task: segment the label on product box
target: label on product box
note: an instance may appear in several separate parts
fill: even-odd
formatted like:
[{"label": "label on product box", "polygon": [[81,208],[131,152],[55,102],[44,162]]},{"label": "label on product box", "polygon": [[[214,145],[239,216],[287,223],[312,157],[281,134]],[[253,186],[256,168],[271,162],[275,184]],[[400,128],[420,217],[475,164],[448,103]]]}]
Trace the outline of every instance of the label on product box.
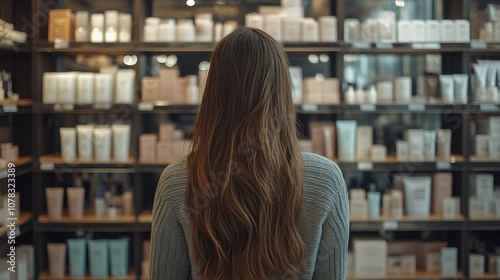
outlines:
[{"label": "label on product box", "polygon": [[357,49],[370,49],[371,47],[370,43],[364,42],[353,42],[352,44],[352,48]]},{"label": "label on product box", "polygon": [[0,170],[0,179],[6,178],[7,176],[7,171],[5,168],[4,170]]},{"label": "label on product box", "polygon": [[361,104],[360,106],[360,110],[363,111],[374,111],[376,110],[376,106],[373,104]]},{"label": "label on product box", "polygon": [[485,112],[499,111],[499,107],[495,104],[490,103],[488,104],[480,104],[480,111]]},{"label": "label on product box", "polygon": [[111,109],[112,105],[111,104],[107,104],[104,103],[100,104],[94,104],[93,107],[94,109],[99,110],[107,110]]},{"label": "label on product box", "polygon": [[408,110],[411,111],[425,111],[425,104],[422,104],[417,103],[413,104],[409,104],[408,106]]},{"label": "label on product box", "polygon": [[303,104],[302,106],[302,110],[305,112],[313,112],[318,111],[318,105],[316,104]]},{"label": "label on product box", "polygon": [[13,113],[18,112],[18,106],[15,104],[5,104],[1,107],[3,108],[3,112],[8,113]]},{"label": "label on product box", "polygon": [[397,221],[385,221],[384,223],[383,221],[382,228],[385,230],[397,230],[399,225]]},{"label": "label on product box", "polygon": [[55,104],[54,107],[54,111],[73,111],[74,109],[74,105],[72,104]]},{"label": "label on product box", "polygon": [[488,47],[487,42],[483,41],[471,41],[470,44],[470,48],[475,49],[486,49]]},{"label": "label on product box", "polygon": [[376,45],[375,45],[377,49],[393,49],[393,44],[391,43],[376,43]]},{"label": "label on product box", "polygon": [[142,102],[138,104],[138,110],[141,111],[153,111],[154,108],[154,104],[152,103],[146,102]]},{"label": "label on product box", "polygon": [[357,165],[357,169],[360,170],[373,170],[373,162],[359,162]]},{"label": "label on product box", "polygon": [[54,170],[55,164],[51,162],[43,162],[42,164],[41,162],[40,169],[42,170],[49,171]]},{"label": "label on product box", "polygon": [[416,49],[440,49],[441,47],[439,43],[412,43],[411,46],[411,48]]},{"label": "label on product box", "polygon": [[450,169],[451,167],[451,163],[446,161],[441,161],[436,163],[436,168],[442,170],[446,169]]}]

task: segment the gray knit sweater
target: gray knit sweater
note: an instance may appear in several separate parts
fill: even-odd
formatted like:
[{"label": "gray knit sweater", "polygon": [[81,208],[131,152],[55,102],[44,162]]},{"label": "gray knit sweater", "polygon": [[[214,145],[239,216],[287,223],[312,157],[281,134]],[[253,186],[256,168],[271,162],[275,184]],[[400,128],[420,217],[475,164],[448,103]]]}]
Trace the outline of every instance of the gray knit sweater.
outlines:
[{"label": "gray knit sweater", "polygon": [[[348,242],[349,238],[349,217],[347,189],[341,171],[335,163],[323,157],[309,153],[302,153],[305,165],[305,177],[303,193],[303,206],[298,223],[298,227],[307,249],[306,264],[300,273],[299,279],[312,279],[337,280],[346,278]],[[187,168],[187,160],[184,158],[171,164],[163,171],[156,191],[153,209],[151,247],[150,279],[155,280],[166,279],[170,280],[203,279],[197,275],[199,268],[195,263],[191,235],[190,215],[185,205],[185,189],[188,181]]]}]

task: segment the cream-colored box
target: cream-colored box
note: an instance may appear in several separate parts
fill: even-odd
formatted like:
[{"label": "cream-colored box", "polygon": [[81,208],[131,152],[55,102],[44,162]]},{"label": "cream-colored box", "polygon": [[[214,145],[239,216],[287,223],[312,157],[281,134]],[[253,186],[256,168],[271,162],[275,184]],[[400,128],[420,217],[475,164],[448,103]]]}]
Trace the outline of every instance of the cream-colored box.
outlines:
[{"label": "cream-colored box", "polygon": [[288,17],[288,16],[283,18],[283,41],[286,42],[300,42],[301,40],[301,18],[297,17]]},{"label": "cream-colored box", "polygon": [[427,252],[426,255],[426,262],[425,271],[428,273],[439,273],[441,268],[441,253],[438,251],[434,252]]},{"label": "cream-colored box", "polygon": [[458,42],[470,42],[470,23],[468,20],[460,19],[461,20],[456,20],[454,21],[455,41]]},{"label": "cream-colored box", "polygon": [[179,86],[178,80],[180,77],[180,72],[178,67],[174,67],[172,68],[161,68],[158,70],[158,74],[160,81],[160,87],[158,95],[158,100],[172,102],[171,96],[176,94],[183,89],[178,88]]},{"label": "cream-colored box", "polygon": [[371,158],[372,147],[373,143],[373,128],[370,126],[358,126],[357,128],[356,143],[357,141],[356,148],[356,156],[358,160],[366,160]]},{"label": "cream-colored box", "polygon": [[318,42],[319,40],[319,29],[318,22],[313,18],[303,18],[301,21],[301,41],[306,42]]},{"label": "cream-colored box", "polygon": [[457,261],[458,257],[457,248],[453,247],[447,247],[445,248],[441,248],[441,275],[446,276],[455,276],[457,273]]},{"label": "cream-colored box", "polygon": [[401,256],[397,255],[389,255],[387,259],[387,276],[392,276],[392,277],[401,275]]},{"label": "cream-colored box", "polygon": [[455,40],[455,25],[453,20],[441,20],[441,42],[454,42]]},{"label": "cream-colored box", "polygon": [[423,161],[424,159],[424,155],[423,151],[424,145],[423,146],[424,140],[424,130],[420,129],[410,129],[406,131],[406,137],[405,137],[409,144],[409,161]]},{"label": "cream-colored box", "polygon": [[48,40],[48,41],[53,43],[56,39],[60,39],[69,42],[73,40],[74,28],[74,16],[70,9],[50,9],[49,12]]},{"label": "cream-colored box", "polygon": [[157,135],[155,134],[143,134],[139,136],[140,148],[140,160],[143,161],[154,161],[156,158],[156,149]]},{"label": "cream-colored box", "polygon": [[340,92],[339,94],[340,86],[339,79],[337,78],[326,78],[325,80],[321,82],[322,102],[324,104],[340,104]]},{"label": "cream-colored box", "polygon": [[443,219],[454,219],[457,217],[459,210],[460,202],[460,198],[456,197],[450,197],[448,198],[444,198],[443,200],[442,209],[443,207],[442,215]]},{"label": "cream-colored box", "polygon": [[278,14],[269,14],[264,16],[265,20],[264,19],[264,24],[266,33],[267,33],[277,41],[280,42],[282,41],[282,16]]},{"label": "cream-colored box", "polygon": [[362,198],[364,199],[352,199],[350,202],[350,215],[351,219],[367,219],[368,217],[368,205],[366,199]]},{"label": "cream-colored box", "polygon": [[489,157],[489,146],[490,136],[488,133],[487,135],[481,134],[477,134],[475,137],[475,155],[479,157]]},{"label": "cream-colored box", "polygon": [[320,34],[320,41],[323,42],[336,42],[338,37],[337,34],[337,17],[333,16],[323,16],[319,18]]},{"label": "cream-colored box", "polygon": [[475,197],[470,197],[469,202],[469,217],[472,218],[479,218],[484,216],[484,210],[483,199],[482,199]]},{"label": "cream-colored box", "polygon": [[175,125],[171,123],[163,123],[165,124],[160,124],[159,129],[159,140],[160,142],[167,141],[172,141],[175,128]]},{"label": "cream-colored box", "polygon": [[443,199],[448,198],[452,196],[452,182],[453,178],[452,173],[446,172],[438,172],[433,175],[432,182],[432,213],[440,216],[443,212]]},{"label": "cream-colored box", "polygon": [[415,275],[416,273],[416,256],[413,254],[408,254],[406,255],[402,255],[401,258],[401,274],[404,275]]},{"label": "cream-colored box", "polygon": [[440,42],[441,38],[440,37],[440,28],[441,30],[440,21],[438,20],[426,20],[426,27],[427,41],[430,42]]},{"label": "cream-colored box", "polygon": [[366,199],[366,191],[364,189],[360,188],[351,188],[349,192],[350,196],[350,200]]},{"label": "cream-colored box", "polygon": [[313,148],[313,152],[327,157],[332,159],[335,157],[336,137],[334,124],[331,122],[313,122],[315,121],[309,123],[310,136],[312,143]]},{"label": "cream-colored box", "polygon": [[469,272],[471,276],[480,276],[484,275],[485,261],[484,255],[480,254],[470,254],[469,257]]},{"label": "cream-colored box", "polygon": [[317,79],[314,77],[303,78],[303,93],[306,94],[321,94],[322,92],[322,81]]},{"label": "cream-colored box", "polygon": [[143,78],[142,79],[142,93],[141,100],[145,102],[154,102],[158,100],[158,94],[160,90],[160,78],[156,77],[145,77]]},{"label": "cream-colored box", "polygon": [[409,20],[399,20],[397,23],[397,30],[398,38],[398,42],[411,42],[412,40],[412,35],[410,31],[412,26]]},{"label": "cream-colored box", "polygon": [[373,145],[371,151],[371,160],[375,162],[385,162],[387,157],[387,149],[385,145]]},{"label": "cream-colored box", "polygon": [[161,141],[157,143],[157,159],[160,160],[167,161],[173,159],[173,141]]},{"label": "cream-colored box", "polygon": [[426,25],[424,20],[411,20],[411,27],[412,41],[415,42],[423,42],[427,41],[426,26]]},{"label": "cream-colored box", "polygon": [[476,173],[470,175],[470,185],[471,195],[473,195],[479,198],[489,198],[493,197],[494,182],[494,178],[493,174],[483,173]]},{"label": "cream-colored box", "polygon": [[359,239],[353,241],[354,253],[355,258],[354,262],[355,270],[354,276],[357,278],[367,278],[386,277],[387,271],[387,242],[384,240],[363,240]]}]

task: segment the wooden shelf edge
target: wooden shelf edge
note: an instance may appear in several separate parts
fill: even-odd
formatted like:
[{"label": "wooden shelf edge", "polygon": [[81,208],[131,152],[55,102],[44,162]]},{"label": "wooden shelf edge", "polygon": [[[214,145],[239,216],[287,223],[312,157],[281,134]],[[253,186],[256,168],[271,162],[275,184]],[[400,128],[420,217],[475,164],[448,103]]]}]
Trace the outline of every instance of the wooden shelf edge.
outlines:
[{"label": "wooden shelf edge", "polygon": [[104,278],[94,278],[88,275],[87,275],[83,278],[74,278],[66,274],[63,278],[57,277],[52,277],[48,271],[44,271],[40,273],[39,278],[39,280],[73,280],[77,279],[82,280],[94,280],[98,279],[103,280],[135,280],[137,277],[134,271],[133,270],[129,270],[128,276],[124,277],[117,277],[111,276]]},{"label": "wooden shelf edge", "polygon": [[[33,213],[29,212],[21,212],[19,216],[15,222],[17,228],[18,226],[18,228],[33,220]],[[3,235],[7,233],[10,229],[7,227],[3,227],[1,228],[0,229],[0,235]]]},{"label": "wooden shelf edge", "polygon": [[131,224],[135,223],[136,220],[134,215],[118,215],[115,219],[104,216],[105,217],[97,217],[92,214],[84,214],[83,219],[74,219],[70,218],[68,214],[63,214],[61,220],[52,220],[48,218],[47,214],[42,214],[44,215],[39,215],[38,219],[38,223],[43,224],[69,224],[73,223],[84,224],[104,224],[108,223],[113,224],[121,224],[119,223]]}]

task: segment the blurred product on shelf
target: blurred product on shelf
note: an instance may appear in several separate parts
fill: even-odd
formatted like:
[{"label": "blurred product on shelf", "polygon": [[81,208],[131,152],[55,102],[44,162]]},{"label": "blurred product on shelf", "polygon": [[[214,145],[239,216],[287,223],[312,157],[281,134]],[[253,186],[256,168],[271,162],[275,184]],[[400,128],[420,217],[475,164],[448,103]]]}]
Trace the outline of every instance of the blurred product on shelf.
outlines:
[{"label": "blurred product on shelf", "polygon": [[32,245],[20,245],[15,248],[15,251],[7,253],[7,257],[0,258],[0,279],[15,279],[24,280],[35,279],[34,249]]},{"label": "blurred product on shelf", "polygon": [[474,138],[475,142],[475,157],[482,158],[500,158],[500,116],[490,116],[489,118],[484,120],[480,120],[478,124],[477,133]]},{"label": "blurred product on shelf", "polygon": [[12,86],[12,74],[7,72],[6,70],[2,70],[0,73],[0,101],[6,100],[7,101],[17,102],[19,99],[19,94],[17,93],[13,93]]},{"label": "blurred product on shelf", "polygon": [[0,20],[0,44],[6,44],[10,45],[13,43],[25,43],[27,39],[27,33],[14,30],[14,26],[13,24],[8,22],[1,19]]},{"label": "blurred product on shelf", "polygon": [[139,144],[140,142],[140,162],[144,163],[158,161],[163,162],[167,162],[175,160],[187,155],[189,153],[191,144],[189,140],[184,139],[184,132],[179,129],[175,129],[175,125],[171,123],[164,123],[159,126],[159,135],[151,133],[140,135]]},{"label": "blurred product on shelf", "polygon": [[385,240],[369,240],[355,239],[351,242],[353,242],[354,253],[354,278],[369,278],[386,277],[387,273],[387,257],[388,245]]},{"label": "blurred product on shelf", "polygon": [[488,102],[496,103],[500,103],[500,94],[498,90],[498,86],[500,86],[500,61],[492,60],[477,60],[477,63],[473,64],[474,76],[475,77],[474,81],[475,89],[473,86],[474,92],[474,101],[481,103],[490,103]]},{"label": "blurred product on shelf", "polygon": [[19,147],[18,145],[14,145],[11,143],[1,143],[0,146],[0,169],[4,169],[7,168],[9,162],[11,162],[15,161],[19,159]]},{"label": "blurred product on shelf", "polygon": [[484,218],[500,218],[500,189],[494,187],[494,178],[493,174],[483,173],[472,173],[469,178],[470,193],[469,204],[469,216],[471,219]]},{"label": "blurred product on shelf", "polygon": [[144,240],[142,244],[143,244],[143,258],[141,264],[142,275],[141,276],[142,278],[149,279],[150,257],[151,248],[150,247],[150,240]]},{"label": "blurred product on shelf", "polygon": [[64,278],[65,274],[66,266],[66,253],[67,245],[64,243],[47,243],[47,247],[49,267],[50,276],[54,278]]}]

